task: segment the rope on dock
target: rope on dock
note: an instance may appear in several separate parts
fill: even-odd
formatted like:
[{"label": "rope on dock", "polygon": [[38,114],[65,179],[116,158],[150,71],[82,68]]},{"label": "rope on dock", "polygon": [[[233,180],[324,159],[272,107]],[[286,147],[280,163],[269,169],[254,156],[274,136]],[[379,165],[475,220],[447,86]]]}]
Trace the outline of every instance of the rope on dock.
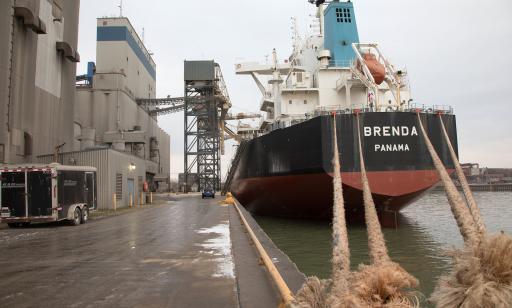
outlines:
[{"label": "rope on dock", "polygon": [[358,271],[352,274],[351,285],[352,289],[351,296],[355,296],[354,302],[360,303],[358,306],[369,307],[415,307],[419,306],[417,298],[409,289],[416,288],[419,284],[418,280],[411,275],[398,264],[391,261],[388,252],[372,195],[367,175],[361,139],[359,114],[356,113],[357,122],[359,153],[361,178],[363,189],[363,196],[368,238],[369,253],[371,261],[371,265],[360,265]]},{"label": "rope on dock", "polygon": [[348,297],[349,288],[348,279],[350,276],[350,254],[347,227],[345,213],[340,163],[336,122],[336,115],[334,112],[333,117],[333,158],[332,162],[333,166],[333,228],[332,236],[333,240],[332,257],[332,280],[321,280],[316,277],[309,277],[297,294],[293,303],[293,307],[315,308],[334,307],[349,307],[354,306],[344,302]]},{"label": "rope on dock", "polygon": [[455,186],[441,160],[435,150],[425,130],[419,112],[417,114],[418,122],[426,145],[435,167],[444,186],[451,209],[465,243],[472,247],[478,246],[480,239],[478,232],[475,226],[473,218],[462,197]]},{"label": "rope on dock", "polygon": [[[502,232],[496,235],[488,236],[476,203],[470,191],[465,194],[469,205],[468,209],[438,156],[423,126],[419,112],[417,112],[418,121],[429,152],[445,188],[449,203],[453,214],[456,220],[465,243],[465,248],[452,251],[453,269],[449,274],[440,278],[431,299],[439,308],[452,307],[472,308],[481,307],[510,307],[512,303],[512,237]],[[467,183],[450,141],[441,118],[441,125],[461,184]]]},{"label": "rope on dock", "polygon": [[406,308],[418,306],[416,298],[403,289],[413,288],[418,285],[418,281],[390,259],[387,250],[368,182],[365,169],[359,132],[359,139],[362,177],[364,192],[365,208],[369,237],[369,249],[373,265],[360,265],[358,271],[353,274],[350,270],[350,256],[348,236],[344,204],[336,122],[335,113],[333,119],[333,189],[334,193],[333,216],[333,247],[332,268],[332,280],[321,280],[316,277],[308,278],[290,306],[295,307],[313,308],[378,307],[401,307]]},{"label": "rope on dock", "polygon": [[460,183],[471,213],[477,228],[481,236],[485,236],[486,232],[486,228],[484,223],[479,209],[474,198],[457,156],[455,152],[452,144],[446,129],[441,115],[439,113],[439,118],[444,137],[447,143],[450,154],[455,167],[456,172],[459,182]]},{"label": "rope on dock", "polygon": [[[333,154],[333,204],[333,226],[332,265],[332,286],[331,295],[337,297],[344,295],[348,292],[348,282],[347,278],[350,273],[350,255],[348,234],[345,211],[342,183],[340,157],[336,121],[336,113],[333,116],[333,145],[334,149]],[[329,300],[335,300],[333,297]]]}]

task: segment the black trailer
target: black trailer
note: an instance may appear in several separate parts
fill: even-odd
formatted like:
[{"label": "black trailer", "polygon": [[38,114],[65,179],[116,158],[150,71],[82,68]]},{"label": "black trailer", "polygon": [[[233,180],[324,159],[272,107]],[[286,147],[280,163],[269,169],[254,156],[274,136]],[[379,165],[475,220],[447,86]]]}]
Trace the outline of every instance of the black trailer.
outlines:
[{"label": "black trailer", "polygon": [[11,227],[27,225],[33,222],[47,222],[67,220],[76,225],[87,222],[89,216],[89,212],[97,207],[96,167],[68,166],[57,164],[48,165],[0,165],[0,223],[6,223]]}]

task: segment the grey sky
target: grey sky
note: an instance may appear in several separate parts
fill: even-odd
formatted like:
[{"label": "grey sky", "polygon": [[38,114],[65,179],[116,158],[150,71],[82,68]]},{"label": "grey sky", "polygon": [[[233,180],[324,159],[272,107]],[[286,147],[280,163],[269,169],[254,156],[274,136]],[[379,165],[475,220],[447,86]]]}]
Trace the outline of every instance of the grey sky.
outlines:
[{"label": "grey sky", "polygon": [[[512,117],[509,111],[512,106],[510,79],[512,68],[512,0],[477,1],[473,0],[430,1],[408,0],[354,0],[361,42],[377,42],[392,63],[408,69],[414,99],[419,103],[430,105],[451,105],[457,113],[460,156],[463,162],[478,162],[487,167],[512,167]],[[186,1],[164,0],[124,0],[124,16],[129,18],[140,35],[145,27],[145,41],[157,64],[157,96],[181,96],[183,92],[183,60],[214,59],[220,64],[236,111],[258,111],[260,94],[250,77],[234,75],[234,64],[239,61],[263,60],[275,46],[280,59],[287,58],[291,50],[291,16],[298,17],[301,32],[307,31],[315,8],[305,0],[265,0],[255,1],[237,0]],[[87,61],[95,61],[96,17],[119,15],[118,0],[81,0],[79,45],[82,61],[79,65],[79,72],[85,72]],[[160,123],[171,136],[171,172],[173,177],[183,170],[183,114],[160,117]],[[225,168],[232,152],[232,144],[222,162]]]}]

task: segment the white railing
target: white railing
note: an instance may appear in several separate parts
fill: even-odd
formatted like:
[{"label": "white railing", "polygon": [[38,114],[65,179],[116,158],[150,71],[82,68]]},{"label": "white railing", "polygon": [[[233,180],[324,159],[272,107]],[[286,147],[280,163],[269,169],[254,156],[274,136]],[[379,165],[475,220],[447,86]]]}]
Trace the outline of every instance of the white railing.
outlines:
[{"label": "white railing", "polygon": [[307,114],[308,117],[314,117],[322,115],[331,115],[334,111],[338,114],[350,114],[356,112],[397,112],[414,112],[418,111],[422,113],[436,113],[440,112],[448,114],[453,114],[454,112],[453,107],[446,105],[432,105],[410,104],[409,106],[401,109],[397,108],[387,108],[383,110],[376,110],[371,108],[365,107],[354,108],[354,107],[330,106],[323,106],[315,108],[315,111]]}]

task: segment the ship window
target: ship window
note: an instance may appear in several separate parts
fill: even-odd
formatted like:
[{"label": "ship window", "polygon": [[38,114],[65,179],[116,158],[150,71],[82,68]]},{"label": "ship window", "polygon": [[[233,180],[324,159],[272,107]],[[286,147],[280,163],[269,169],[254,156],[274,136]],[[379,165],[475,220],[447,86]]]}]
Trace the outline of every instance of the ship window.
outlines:
[{"label": "ship window", "polygon": [[349,17],[348,22],[351,23],[351,19]]}]

